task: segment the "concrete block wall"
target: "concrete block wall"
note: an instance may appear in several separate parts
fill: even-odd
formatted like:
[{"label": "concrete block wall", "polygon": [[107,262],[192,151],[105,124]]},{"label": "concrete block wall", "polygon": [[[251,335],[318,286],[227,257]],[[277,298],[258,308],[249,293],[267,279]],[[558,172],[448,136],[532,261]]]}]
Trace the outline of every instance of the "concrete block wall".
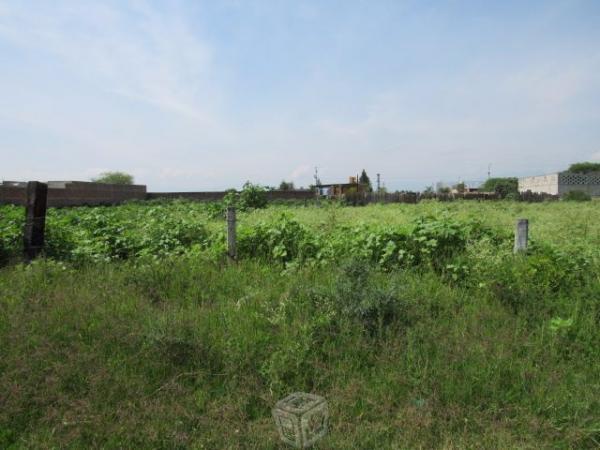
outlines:
[{"label": "concrete block wall", "polygon": [[565,171],[553,174],[529,177],[519,179],[519,191],[523,193],[529,191],[536,193],[544,193],[554,195],[562,195],[571,191],[582,191],[587,193],[592,196],[600,196],[600,173],[596,172],[584,174]]},{"label": "concrete block wall", "polygon": [[582,191],[594,197],[600,196],[600,172],[594,172],[585,174],[568,172],[562,172],[558,174],[558,191],[560,195],[572,191]]}]

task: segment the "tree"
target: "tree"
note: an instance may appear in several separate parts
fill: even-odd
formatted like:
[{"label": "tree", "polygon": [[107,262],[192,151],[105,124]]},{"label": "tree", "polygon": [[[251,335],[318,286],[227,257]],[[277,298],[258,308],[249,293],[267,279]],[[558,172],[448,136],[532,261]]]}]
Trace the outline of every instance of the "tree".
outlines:
[{"label": "tree", "polygon": [[453,188],[459,193],[464,193],[466,189],[466,186],[464,182],[460,182],[453,186]]},{"label": "tree", "polygon": [[507,177],[505,178],[490,178],[482,185],[481,190],[487,192],[494,192],[503,198],[510,194],[518,194],[518,179],[513,177]]},{"label": "tree", "polygon": [[100,183],[109,184],[132,185],[134,182],[134,177],[131,175],[124,172],[116,171],[111,171],[102,173],[97,177],[92,179],[93,182]]},{"label": "tree", "polygon": [[279,186],[279,190],[286,191],[290,191],[295,189],[293,181],[287,182],[284,180],[282,180]]},{"label": "tree", "polygon": [[359,178],[359,183],[368,186],[368,191],[372,191],[371,181],[366,172],[365,169],[363,169]]},{"label": "tree", "polygon": [[575,163],[570,165],[568,171],[578,173],[584,173],[582,174],[593,172],[600,172],[600,163],[586,162]]}]

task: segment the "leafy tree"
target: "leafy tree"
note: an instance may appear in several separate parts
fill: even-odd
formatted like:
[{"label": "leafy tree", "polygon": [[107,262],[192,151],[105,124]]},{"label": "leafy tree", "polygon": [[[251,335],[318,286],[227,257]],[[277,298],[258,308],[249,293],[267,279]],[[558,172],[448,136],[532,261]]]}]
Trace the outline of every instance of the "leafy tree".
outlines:
[{"label": "leafy tree", "polygon": [[102,173],[97,177],[92,179],[93,182],[100,183],[110,184],[131,185],[134,183],[134,177],[131,175],[124,172],[116,171],[111,171]]},{"label": "leafy tree", "polygon": [[363,169],[359,178],[359,183],[368,186],[368,191],[372,191],[372,187],[370,179],[367,174],[365,170],[366,169]]},{"label": "leafy tree", "polygon": [[494,192],[503,198],[510,194],[518,194],[518,179],[514,177],[507,177],[505,178],[490,178],[482,185],[481,190],[488,192]]},{"label": "leafy tree", "polygon": [[279,186],[279,190],[286,191],[290,191],[295,189],[294,184],[292,181],[288,182],[284,180],[282,180]]},{"label": "leafy tree", "polygon": [[570,165],[568,171],[577,173],[581,173],[600,172],[600,163],[588,162],[581,162],[575,163]]}]

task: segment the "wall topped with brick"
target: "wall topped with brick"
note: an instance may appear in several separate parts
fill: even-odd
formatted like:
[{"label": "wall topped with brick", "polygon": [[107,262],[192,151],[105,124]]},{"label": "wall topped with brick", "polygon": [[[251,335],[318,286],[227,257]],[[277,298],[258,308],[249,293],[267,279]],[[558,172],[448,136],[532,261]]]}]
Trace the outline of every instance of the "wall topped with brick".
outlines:
[{"label": "wall topped with brick", "polygon": [[[48,207],[112,205],[129,200],[144,200],[146,196],[146,185],[121,185],[74,181],[48,181]],[[7,182],[0,184],[0,204],[11,204],[24,205],[26,200],[26,183]]]}]

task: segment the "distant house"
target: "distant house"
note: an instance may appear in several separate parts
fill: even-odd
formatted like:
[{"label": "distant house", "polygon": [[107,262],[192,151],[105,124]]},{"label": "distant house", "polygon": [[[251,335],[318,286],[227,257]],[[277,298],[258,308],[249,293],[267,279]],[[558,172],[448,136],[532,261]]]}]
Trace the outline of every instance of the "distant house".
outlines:
[{"label": "distant house", "polygon": [[562,195],[570,191],[582,191],[592,196],[600,196],[600,172],[580,173],[565,171],[546,175],[526,177],[518,179],[518,186],[519,192],[524,192],[529,191],[537,193],[545,193],[555,195]]},{"label": "distant house", "polygon": [[325,196],[329,198],[342,198],[347,194],[351,192],[368,192],[368,185],[363,184],[357,181],[357,177],[351,176],[348,183],[319,184],[318,187],[320,195]]}]

